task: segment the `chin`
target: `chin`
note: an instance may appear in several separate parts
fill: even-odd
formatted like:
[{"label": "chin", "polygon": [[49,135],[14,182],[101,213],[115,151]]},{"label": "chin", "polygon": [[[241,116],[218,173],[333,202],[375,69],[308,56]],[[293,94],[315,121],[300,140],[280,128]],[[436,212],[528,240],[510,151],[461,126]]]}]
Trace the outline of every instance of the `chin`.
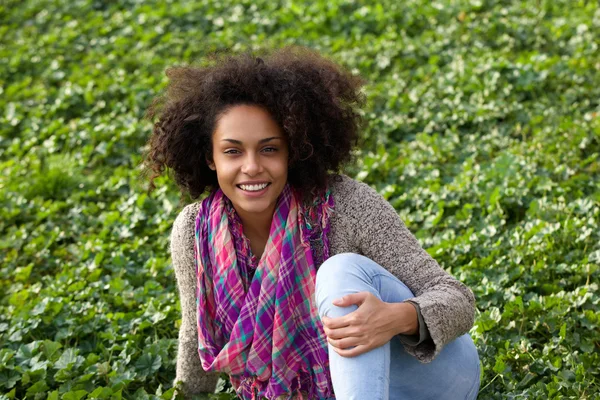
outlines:
[{"label": "chin", "polygon": [[265,212],[270,209],[270,204],[266,202],[265,202],[261,204],[248,204],[247,202],[243,202],[245,203],[241,204],[241,208],[244,212],[248,213],[257,214],[261,214]]}]

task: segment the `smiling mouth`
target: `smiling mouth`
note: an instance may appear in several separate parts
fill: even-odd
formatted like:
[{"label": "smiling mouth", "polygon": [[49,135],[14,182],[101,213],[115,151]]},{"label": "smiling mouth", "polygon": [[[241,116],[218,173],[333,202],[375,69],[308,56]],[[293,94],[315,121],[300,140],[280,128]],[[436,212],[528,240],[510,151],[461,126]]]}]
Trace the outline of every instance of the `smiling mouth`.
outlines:
[{"label": "smiling mouth", "polygon": [[235,185],[242,190],[249,192],[257,192],[263,190],[267,187],[272,183],[263,183],[261,184],[241,185]]}]

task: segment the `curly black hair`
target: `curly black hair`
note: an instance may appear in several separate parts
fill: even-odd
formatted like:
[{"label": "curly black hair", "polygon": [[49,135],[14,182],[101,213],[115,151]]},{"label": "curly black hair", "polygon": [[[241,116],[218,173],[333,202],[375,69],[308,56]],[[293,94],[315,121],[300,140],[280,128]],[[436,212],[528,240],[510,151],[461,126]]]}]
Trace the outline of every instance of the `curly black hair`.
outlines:
[{"label": "curly black hair", "polygon": [[274,51],[258,57],[248,53],[240,55],[211,55],[209,67],[178,66],[166,69],[169,81],[166,91],[152,102],[145,116],[152,120],[159,116],[154,125],[144,163],[151,176],[149,191],[154,190],[154,179],[170,169],[184,197],[187,192],[195,200],[206,191],[218,187],[216,172],[208,167],[207,161],[212,161],[212,135],[218,118],[233,106],[245,104],[260,106],[267,110],[282,129],[288,140],[289,152],[288,182],[303,195],[313,195],[326,187],[330,173],[339,171],[344,163],[350,161],[352,148],[357,143],[362,122],[359,110],[364,103],[364,96],[360,90],[364,83],[362,79],[310,49],[293,46]]}]

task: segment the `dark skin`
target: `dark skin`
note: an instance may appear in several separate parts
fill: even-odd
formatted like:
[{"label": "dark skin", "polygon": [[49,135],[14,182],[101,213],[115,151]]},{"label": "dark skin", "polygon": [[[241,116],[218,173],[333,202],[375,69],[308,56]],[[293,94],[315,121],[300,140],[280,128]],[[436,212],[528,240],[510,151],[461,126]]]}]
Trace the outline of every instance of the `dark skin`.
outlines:
[{"label": "dark skin", "polygon": [[258,230],[252,229],[248,229],[244,226],[244,234],[250,242],[250,246],[253,254],[259,259],[261,258],[264,251],[269,234],[269,228],[265,231],[264,229]]},{"label": "dark skin", "polygon": [[[231,108],[219,118],[212,138],[213,144],[212,162],[209,161],[209,168],[216,170],[220,188],[231,201],[242,222],[244,234],[249,240],[253,254],[260,258],[264,251],[269,235],[273,215],[278,198],[287,182],[288,160],[288,144],[283,132],[265,108],[248,105],[240,105]],[[249,191],[248,185],[257,187],[266,185],[264,190]]]}]

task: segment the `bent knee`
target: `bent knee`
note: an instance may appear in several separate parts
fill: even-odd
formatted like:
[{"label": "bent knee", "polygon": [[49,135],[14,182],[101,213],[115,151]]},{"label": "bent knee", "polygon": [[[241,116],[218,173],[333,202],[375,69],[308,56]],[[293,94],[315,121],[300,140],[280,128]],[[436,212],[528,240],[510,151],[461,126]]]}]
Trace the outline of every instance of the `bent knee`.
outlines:
[{"label": "bent knee", "polygon": [[360,258],[367,258],[355,253],[340,253],[330,257],[324,262],[320,266],[317,271],[316,282],[317,285],[326,283],[330,283],[332,279],[338,280],[346,274],[347,274],[352,265],[356,265],[360,260]]}]

